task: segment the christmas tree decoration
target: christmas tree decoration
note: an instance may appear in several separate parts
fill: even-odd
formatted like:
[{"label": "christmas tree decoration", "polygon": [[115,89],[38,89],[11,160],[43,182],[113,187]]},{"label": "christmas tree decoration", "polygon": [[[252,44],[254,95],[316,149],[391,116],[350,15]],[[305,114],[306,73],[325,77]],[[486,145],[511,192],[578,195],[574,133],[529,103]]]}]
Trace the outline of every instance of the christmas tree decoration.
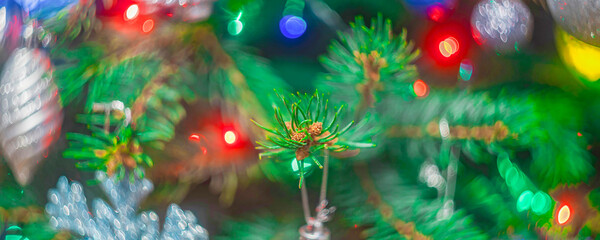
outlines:
[{"label": "christmas tree decoration", "polygon": [[10,55],[19,45],[21,38],[20,38],[23,26],[23,23],[21,9],[13,1],[5,0],[0,2],[0,62],[5,62]]},{"label": "christmas tree decoration", "polygon": [[131,180],[118,180],[114,177],[108,177],[105,173],[97,172],[95,177],[101,184],[102,189],[107,195],[115,209],[101,199],[94,199],[92,206],[92,212],[88,210],[86,198],[84,194],[82,185],[77,182],[69,183],[66,177],[60,177],[56,189],[49,189],[48,196],[49,201],[46,207],[46,211],[50,217],[50,223],[54,228],[67,230],[79,235],[83,239],[165,239],[185,239],[208,240],[208,232],[196,223],[196,217],[189,211],[184,211],[176,204],[170,204],[161,234],[159,230],[158,216],[155,212],[147,211],[137,215],[137,209],[140,203],[153,189],[153,184],[146,178]]},{"label": "christmas tree decoration", "polygon": [[575,1],[561,0],[547,0],[547,6],[556,23],[564,29],[568,33],[581,41],[600,48],[600,21],[596,16],[600,15],[600,2],[593,0],[579,0]]},{"label": "christmas tree decoration", "polygon": [[529,9],[526,5],[519,0],[496,0],[490,1],[484,0],[479,2],[472,12],[471,22],[472,34],[478,44],[482,45],[487,48],[500,52],[513,52],[518,50],[530,41],[533,30],[533,18]]},{"label": "christmas tree decoration", "polygon": [[[2,146],[3,153],[17,180],[22,185],[27,185],[31,180],[39,164],[45,157],[50,146],[55,140],[59,134],[62,121],[62,113],[57,88],[53,81],[51,62],[44,52],[36,48],[23,47],[15,50],[5,64],[0,82],[0,97],[2,117],[0,119],[0,142]],[[35,37],[37,30],[34,31],[34,23],[25,28],[24,37],[30,41]]]},{"label": "christmas tree decoration", "polygon": [[560,28],[555,28],[555,38],[558,52],[563,62],[572,72],[576,76],[586,81],[594,82],[600,79],[600,63],[594,60],[600,58],[600,47],[593,46],[579,40],[573,36],[570,35]]}]

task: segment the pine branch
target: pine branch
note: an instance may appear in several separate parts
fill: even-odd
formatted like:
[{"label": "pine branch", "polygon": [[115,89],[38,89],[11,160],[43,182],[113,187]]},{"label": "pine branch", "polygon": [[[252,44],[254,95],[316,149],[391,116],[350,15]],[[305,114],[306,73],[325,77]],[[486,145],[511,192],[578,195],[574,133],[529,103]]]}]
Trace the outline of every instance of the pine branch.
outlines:
[{"label": "pine branch", "polygon": [[[397,172],[387,166],[381,166],[373,168],[365,164],[354,164],[355,176],[345,178],[344,182],[338,182],[334,183],[336,194],[333,203],[338,205],[351,225],[355,224],[366,228],[362,236],[368,239],[393,239],[397,238],[420,239],[490,239],[487,235],[472,224],[470,218],[461,211],[456,211],[449,219],[440,219],[436,216],[442,209],[442,201],[429,198],[426,191],[399,177]],[[347,169],[342,173],[348,175]]]},{"label": "pine branch", "polygon": [[[420,159],[430,157],[437,158],[439,151],[422,151],[417,149],[436,149],[440,142],[438,121],[443,117],[448,121],[450,128],[450,139],[461,146],[462,152],[472,161],[483,166],[493,162],[495,156],[503,152],[529,151],[531,155],[531,169],[533,181],[545,192],[560,183],[578,183],[587,180],[593,170],[590,153],[586,149],[586,144],[576,133],[582,128],[580,121],[582,114],[576,103],[562,94],[542,89],[530,91],[524,91],[508,87],[499,91],[457,92],[434,91],[425,99],[398,104],[398,111],[393,114],[386,114],[385,122],[396,122],[396,126],[389,129],[387,135],[395,139],[406,139],[401,142],[407,153],[416,153],[403,156],[410,158],[414,157]],[[548,100],[555,103],[551,108],[547,104]],[[548,164],[548,160],[552,160],[554,164]]]},{"label": "pine branch", "polygon": [[358,120],[367,109],[375,107],[375,104],[386,98],[412,98],[411,84],[416,78],[416,68],[411,63],[418,57],[418,51],[412,53],[413,45],[406,40],[406,32],[404,31],[398,36],[393,36],[391,23],[389,19],[384,20],[382,16],[378,15],[377,19],[373,19],[370,27],[366,26],[362,17],[357,17],[354,23],[350,23],[352,30],[348,33],[339,33],[340,42],[334,42],[330,47],[328,55],[321,57],[321,62],[330,72],[323,77],[318,84],[319,88],[332,93],[332,97],[337,101],[349,102],[357,114]]}]

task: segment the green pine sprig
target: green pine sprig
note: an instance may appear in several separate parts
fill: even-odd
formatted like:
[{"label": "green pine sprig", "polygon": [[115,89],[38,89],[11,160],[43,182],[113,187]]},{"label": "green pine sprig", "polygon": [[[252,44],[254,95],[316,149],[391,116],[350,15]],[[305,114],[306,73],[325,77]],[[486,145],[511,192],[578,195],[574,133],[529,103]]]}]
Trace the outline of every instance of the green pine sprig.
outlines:
[{"label": "green pine sprig", "polygon": [[339,41],[334,41],[329,48],[328,54],[321,57],[320,62],[330,71],[318,83],[319,88],[332,93],[335,99],[348,102],[360,113],[371,107],[375,107],[376,103],[385,98],[392,97],[413,98],[412,84],[417,78],[417,69],[412,63],[419,55],[418,50],[413,52],[413,44],[408,42],[406,36],[406,30],[399,35],[393,35],[391,20],[385,19],[380,15],[375,19],[373,19],[370,28],[366,25],[362,17],[357,17],[354,23],[350,24],[351,28],[349,32],[339,34]]},{"label": "green pine sprig", "polygon": [[[345,133],[353,126],[353,121],[340,128],[340,116],[343,109],[343,105],[334,109],[333,114],[330,114],[330,110],[329,101],[324,98],[324,94],[315,93],[311,95],[305,94],[291,94],[290,100],[286,99],[283,95],[277,94],[282,103],[283,107],[274,107],[275,115],[276,127],[270,128],[262,125],[252,120],[255,124],[269,133],[265,141],[258,141],[259,146],[257,149],[265,150],[259,155],[260,158],[267,157],[271,157],[278,158],[295,153],[295,160],[300,161],[300,180],[299,185],[301,186],[305,172],[304,169],[304,159],[309,158],[318,166],[322,168],[321,163],[312,154],[326,148],[335,152],[343,152],[351,146],[340,142],[338,138]],[[370,143],[354,144],[353,147],[372,147]]]},{"label": "green pine sprig", "polygon": [[131,126],[118,128],[113,132],[107,132],[100,127],[98,123],[103,121],[103,117],[99,114],[87,114],[78,116],[78,121],[88,123],[90,134],[72,133],[67,133],[66,137],[69,142],[69,147],[62,153],[65,158],[80,160],[76,166],[83,170],[99,170],[104,171],[111,175],[116,174],[117,178],[121,179],[125,176],[127,171],[132,171],[136,174],[130,174],[130,180],[133,181],[134,177],[143,178],[144,172],[144,168],[153,166],[153,161],[149,156],[143,153],[139,140],[135,137],[136,133]]}]

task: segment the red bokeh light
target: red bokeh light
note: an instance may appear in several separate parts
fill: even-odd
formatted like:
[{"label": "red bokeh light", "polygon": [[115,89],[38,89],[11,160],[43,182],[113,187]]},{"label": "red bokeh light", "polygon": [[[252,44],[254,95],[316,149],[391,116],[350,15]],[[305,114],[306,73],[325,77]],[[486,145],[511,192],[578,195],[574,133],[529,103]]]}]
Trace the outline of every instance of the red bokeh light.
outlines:
[{"label": "red bokeh light", "polygon": [[144,33],[148,33],[152,31],[154,27],[154,20],[150,19],[145,20],[142,26],[142,30]]},{"label": "red bokeh light", "polygon": [[427,14],[430,19],[437,22],[442,21],[445,17],[446,13],[446,9],[438,5],[433,5],[427,9]]},{"label": "red bokeh light", "polygon": [[427,96],[429,92],[429,88],[428,86],[423,80],[419,79],[413,83],[413,91],[416,96],[422,98]]},{"label": "red bokeh light", "polygon": [[458,65],[462,59],[464,59],[468,51],[471,36],[470,36],[467,25],[456,23],[444,23],[440,24],[436,24],[428,33],[425,40],[425,44],[424,48],[431,59],[435,61],[438,65],[445,66]]},{"label": "red bokeh light", "polygon": [[124,14],[124,19],[129,21],[132,20],[133,20],[138,17],[139,13],[139,5],[137,4],[131,4],[127,9]]},{"label": "red bokeh light", "polygon": [[558,210],[556,213],[556,219],[558,223],[562,225],[568,222],[571,218],[572,213],[571,212],[571,208],[567,205],[565,204],[558,208]]}]

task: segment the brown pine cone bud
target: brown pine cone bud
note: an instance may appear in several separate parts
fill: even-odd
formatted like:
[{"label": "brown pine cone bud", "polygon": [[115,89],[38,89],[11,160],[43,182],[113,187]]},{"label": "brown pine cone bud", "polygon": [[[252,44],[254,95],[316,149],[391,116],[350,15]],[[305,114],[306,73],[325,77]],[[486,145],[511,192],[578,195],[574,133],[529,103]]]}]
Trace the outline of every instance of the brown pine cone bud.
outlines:
[{"label": "brown pine cone bud", "polygon": [[322,125],[324,125],[320,122],[315,122],[310,125],[308,129],[308,133],[314,136],[317,136],[321,134],[323,128]]},{"label": "brown pine cone bud", "polygon": [[292,132],[291,135],[291,139],[298,142],[302,142],[303,140],[306,136],[307,135],[303,132],[298,133],[294,132]]},{"label": "brown pine cone bud", "polygon": [[296,150],[296,160],[300,161],[306,158],[310,155],[310,148],[307,144],[306,146],[301,147]]}]

